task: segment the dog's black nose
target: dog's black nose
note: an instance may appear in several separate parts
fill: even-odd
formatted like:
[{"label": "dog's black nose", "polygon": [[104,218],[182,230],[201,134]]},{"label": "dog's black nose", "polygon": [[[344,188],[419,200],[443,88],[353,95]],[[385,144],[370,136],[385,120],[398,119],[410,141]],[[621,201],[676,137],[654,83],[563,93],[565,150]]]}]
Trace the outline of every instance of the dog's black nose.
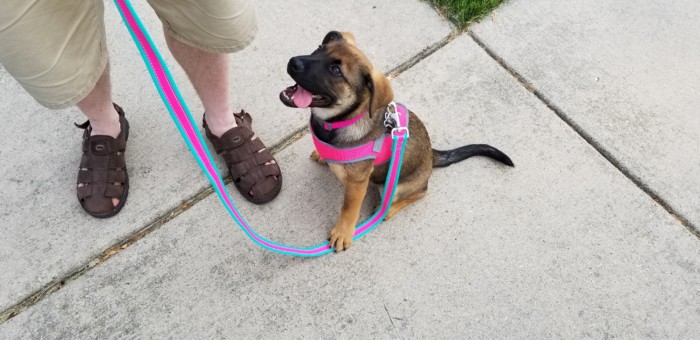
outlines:
[{"label": "dog's black nose", "polygon": [[294,57],[289,60],[288,67],[288,72],[291,73],[300,73],[304,72],[304,65],[303,61],[299,58],[298,57]]}]

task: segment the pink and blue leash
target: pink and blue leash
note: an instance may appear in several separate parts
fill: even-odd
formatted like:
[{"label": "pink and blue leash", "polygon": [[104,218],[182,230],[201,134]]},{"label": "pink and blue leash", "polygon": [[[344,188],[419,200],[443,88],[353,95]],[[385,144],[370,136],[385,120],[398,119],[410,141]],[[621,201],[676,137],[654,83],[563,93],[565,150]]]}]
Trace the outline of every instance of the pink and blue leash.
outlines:
[{"label": "pink and blue leash", "polygon": [[[302,248],[276,243],[261,236],[250,226],[237,209],[229,196],[223,181],[207,148],[190,112],[161,56],[134,10],[129,0],[114,0],[125,24],[137,46],[155,84],[174,122],[178,128],[189,149],[214,188],[220,200],[230,215],[238,225],[253,242],[265,249],[278,253],[295,256],[310,257],[320,256],[334,251],[327,242],[312,247]],[[408,138],[408,131],[404,128],[395,130],[393,134],[392,155],[379,209],[368,219],[356,227],[353,240],[357,240],[381,223],[389,210],[397,187],[405,144]]]}]

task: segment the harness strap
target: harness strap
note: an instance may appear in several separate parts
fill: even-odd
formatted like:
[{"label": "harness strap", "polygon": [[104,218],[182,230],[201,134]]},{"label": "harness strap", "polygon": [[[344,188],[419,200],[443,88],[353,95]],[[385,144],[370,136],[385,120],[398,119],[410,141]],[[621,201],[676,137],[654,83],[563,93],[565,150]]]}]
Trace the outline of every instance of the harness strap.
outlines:
[{"label": "harness strap", "polygon": [[351,125],[360,120],[367,112],[362,112],[361,114],[353,118],[346,120],[334,122],[324,122],[322,125],[325,130],[329,131],[346,127]]},{"label": "harness strap", "polygon": [[[153,80],[173,120],[192,154],[209,180],[225,208],[233,219],[252,241],[265,249],[287,255],[311,257],[323,255],[332,252],[328,242],[306,248],[295,247],[277,243],[267,239],[255,232],[238,211],[229,196],[223,181],[185,102],[175,84],[162,58],[128,0],[114,0],[125,24],[137,46]],[[353,240],[360,238],[379,224],[383,220],[391,205],[398,182],[404,147],[408,137],[408,131],[404,129],[395,129],[396,133],[392,133],[392,151],[391,160],[380,207],[370,218],[356,227]]]},{"label": "harness strap", "polygon": [[[389,161],[392,155],[392,139],[390,133],[385,133],[375,140],[355,147],[338,147],[321,141],[317,136],[312,126],[309,127],[314,144],[319,156],[327,162],[344,164],[347,163],[353,163],[365,160],[374,159],[374,166],[379,165]],[[400,120],[399,125],[407,128],[409,115],[407,109],[401,104],[392,102],[390,105],[394,104]]]}]

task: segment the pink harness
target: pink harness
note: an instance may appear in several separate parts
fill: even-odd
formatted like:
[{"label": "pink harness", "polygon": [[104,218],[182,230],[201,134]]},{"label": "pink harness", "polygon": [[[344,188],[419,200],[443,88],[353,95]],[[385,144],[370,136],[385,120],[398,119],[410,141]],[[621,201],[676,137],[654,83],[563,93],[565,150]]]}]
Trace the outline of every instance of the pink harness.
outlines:
[{"label": "pink harness", "polygon": [[[391,133],[385,133],[375,140],[371,141],[359,146],[344,148],[334,146],[320,140],[310,125],[310,131],[316,149],[319,154],[326,162],[337,163],[353,163],[365,160],[374,159],[374,165],[380,165],[390,160],[392,153],[392,135],[397,125],[408,133],[408,110],[400,103],[391,102],[387,107],[385,115],[385,126],[390,129],[394,129]],[[352,119],[338,122],[328,123],[324,123],[323,127],[327,130],[337,129],[346,127],[358,121],[364,114],[364,113]],[[398,110],[399,124],[396,124],[396,113]]]}]

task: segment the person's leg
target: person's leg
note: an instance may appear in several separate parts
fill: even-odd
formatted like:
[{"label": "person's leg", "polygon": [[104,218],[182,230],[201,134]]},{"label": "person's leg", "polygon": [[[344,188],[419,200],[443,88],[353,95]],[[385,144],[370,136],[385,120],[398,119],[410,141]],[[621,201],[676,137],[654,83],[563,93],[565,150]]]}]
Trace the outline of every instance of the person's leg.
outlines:
[{"label": "person's leg", "polygon": [[[109,79],[108,57],[103,19],[103,0],[71,0],[53,1],[31,0],[2,0],[0,4],[0,50],[0,61],[8,72],[42,105],[50,109],[61,109],[76,105],[88,117],[92,136],[102,135],[116,138],[121,130],[119,117],[112,103]],[[118,195],[119,190],[109,186],[123,183],[97,183],[91,176],[97,170],[81,168],[78,177],[78,198],[87,212],[103,216],[109,212],[109,205],[119,205],[119,200],[111,197],[127,197]],[[126,177],[124,168],[107,170],[115,180],[122,180],[121,172]],[[92,184],[96,186],[109,187],[104,193],[85,187]],[[92,162],[84,156],[80,164],[98,164]],[[97,201],[102,201],[101,211],[90,210],[98,206]],[[124,156],[118,153],[117,158]]]},{"label": "person's leg", "polygon": [[254,203],[261,204],[274,199],[280,191],[282,181],[280,169],[271,153],[252,131],[252,117],[243,111],[235,116],[231,107],[230,98],[228,53],[234,53],[248,46],[253,40],[257,31],[255,3],[251,0],[148,0],[162,22],[167,44],[174,57],[186,72],[205,108],[205,122],[204,126],[207,137],[226,162],[237,188],[245,198]]},{"label": "person's leg", "polygon": [[236,126],[230,103],[229,72],[229,54],[207,52],[180,42],[166,33],[165,36],[168,47],[175,58],[187,74],[203,105],[206,113],[205,118],[212,133],[219,137],[232,128]]},{"label": "person's leg", "polygon": [[[237,126],[230,104],[229,71],[229,56],[225,53],[215,53],[204,51],[181,42],[166,33],[165,38],[170,51],[187,74],[203,105],[206,113],[205,118],[211,132],[219,138],[232,128]],[[274,164],[274,160],[265,164]],[[255,135],[250,139],[256,139]],[[259,152],[266,150],[262,148]]]},{"label": "person's leg", "polygon": [[[91,129],[91,136],[106,135],[116,139],[121,130],[119,116],[114,107],[112,102],[109,66],[108,63],[101,76],[92,90],[85,98],[76,104],[76,105],[89,120]],[[119,199],[112,197],[112,202],[115,207],[119,204]],[[78,183],[78,187],[82,187],[85,183]]]},{"label": "person's leg", "polygon": [[70,0],[54,1],[32,0],[2,0],[0,6],[0,63],[37,102],[50,109],[61,109],[71,107],[86,97],[92,91],[102,74],[108,62],[108,54],[103,19],[103,0]]},{"label": "person's leg", "polygon": [[83,99],[76,104],[83,114],[87,117],[90,122],[92,136],[99,135],[105,135],[117,138],[120,131],[120,123],[118,114],[113,106],[110,80],[109,65],[107,65],[92,91]]},{"label": "person's leg", "polygon": [[[215,136],[220,137],[226,132],[237,126],[230,103],[229,72],[229,56],[225,53],[215,53],[204,51],[181,42],[166,33],[165,38],[170,51],[186,73],[201,100],[205,110],[205,119],[210,130]],[[264,164],[274,164],[276,160],[272,160]],[[267,148],[263,148],[257,152],[263,152]],[[258,138],[254,135],[250,140]]]},{"label": "person's leg", "polygon": [[205,119],[210,130],[218,138],[236,125],[230,101],[229,72],[229,53],[234,53],[248,46],[253,40],[257,32],[256,13],[254,0],[147,0],[162,22],[167,44],[172,54],[187,74],[203,104],[205,111]]}]

